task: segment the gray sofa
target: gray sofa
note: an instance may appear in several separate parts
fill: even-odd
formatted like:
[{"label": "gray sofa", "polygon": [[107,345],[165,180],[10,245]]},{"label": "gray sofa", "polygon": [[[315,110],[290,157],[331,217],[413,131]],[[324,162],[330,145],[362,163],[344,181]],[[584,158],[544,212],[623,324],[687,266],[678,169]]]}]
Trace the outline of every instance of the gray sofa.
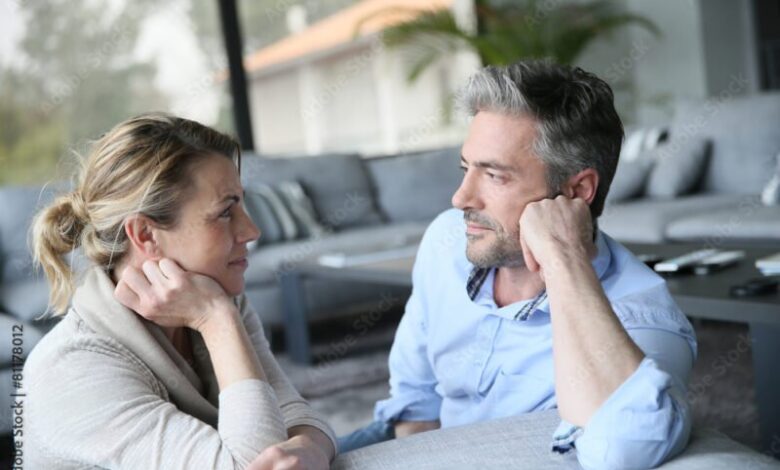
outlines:
[{"label": "gray sofa", "polygon": [[35,211],[52,198],[52,190],[35,187],[0,187],[0,434],[8,434],[11,430],[11,414],[12,394],[15,390],[14,382],[20,377],[13,377],[13,368],[19,373],[22,365],[19,360],[24,359],[51,325],[51,321],[36,321],[46,310],[48,295],[47,285],[41,274],[34,272],[27,242],[28,227]]},{"label": "gray sofa", "polygon": [[617,239],[625,242],[648,243],[671,242],[701,242],[713,245],[730,245],[746,243],[780,247],[780,206],[764,206],[758,197],[767,183],[778,171],[776,158],[780,152],[780,93],[775,92],[734,99],[708,102],[679,109],[669,127],[669,137],[678,141],[705,138],[711,141],[711,149],[700,180],[692,193],[674,198],[654,198],[642,197],[608,204],[600,221],[601,228]]},{"label": "gray sofa", "polygon": [[[545,411],[458,427],[427,432],[367,447],[338,456],[331,468],[335,470],[387,470],[482,469],[486,468],[528,470],[581,469],[574,454],[561,455],[550,452],[550,436],[560,420],[556,410]],[[760,470],[779,469],[780,462],[737,443],[714,430],[693,430],[688,447],[679,455],[657,468],[665,470],[731,470],[739,468]],[[630,455],[627,462],[616,462],[608,468],[631,468]]]},{"label": "gray sofa", "polygon": [[[261,184],[274,184],[286,180],[298,181],[305,188],[319,218],[328,230],[325,234],[304,239],[258,246],[250,253],[246,292],[251,302],[266,324],[273,328],[282,325],[282,302],[278,279],[284,271],[293,269],[303,260],[333,252],[370,250],[378,246],[411,244],[419,241],[427,225],[436,215],[450,206],[450,199],[460,182],[459,148],[449,148],[436,151],[368,159],[355,155],[332,155],[324,157],[266,158],[248,155],[242,161],[242,182],[247,192]],[[305,291],[312,318],[317,319],[376,301],[381,292],[405,299],[409,289],[383,286],[344,284],[332,281],[307,280]]]}]

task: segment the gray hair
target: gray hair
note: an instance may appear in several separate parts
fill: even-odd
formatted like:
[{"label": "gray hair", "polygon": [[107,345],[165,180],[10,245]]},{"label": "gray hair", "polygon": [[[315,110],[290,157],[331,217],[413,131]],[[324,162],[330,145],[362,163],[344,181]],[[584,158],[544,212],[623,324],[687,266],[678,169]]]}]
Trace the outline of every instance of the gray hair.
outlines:
[{"label": "gray hair", "polygon": [[600,177],[596,195],[590,206],[593,221],[602,213],[606,197],[615,172],[624,134],[622,123],[614,107],[612,91],[608,84],[594,75],[579,68],[556,64],[549,61],[522,61],[505,67],[488,66],[473,75],[458,96],[458,106],[472,116],[481,111],[497,112],[514,116],[529,115],[537,121],[537,131],[532,150],[545,164],[547,185],[552,192],[557,192],[570,177],[587,168],[594,168]]}]

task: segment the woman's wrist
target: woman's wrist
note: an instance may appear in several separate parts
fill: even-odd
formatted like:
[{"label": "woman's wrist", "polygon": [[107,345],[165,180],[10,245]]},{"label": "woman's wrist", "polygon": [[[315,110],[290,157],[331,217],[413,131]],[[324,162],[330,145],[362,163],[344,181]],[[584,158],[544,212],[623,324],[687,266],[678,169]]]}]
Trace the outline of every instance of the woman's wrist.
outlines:
[{"label": "woman's wrist", "polygon": [[199,332],[204,338],[217,333],[222,329],[238,321],[239,319],[239,313],[237,307],[229,301],[218,301],[202,315],[195,324],[191,325],[190,328]]}]

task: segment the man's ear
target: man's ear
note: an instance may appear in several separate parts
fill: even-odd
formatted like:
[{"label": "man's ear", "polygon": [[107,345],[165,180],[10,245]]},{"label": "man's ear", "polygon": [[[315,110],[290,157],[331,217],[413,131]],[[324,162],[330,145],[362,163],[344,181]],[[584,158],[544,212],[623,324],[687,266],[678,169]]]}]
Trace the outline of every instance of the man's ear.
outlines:
[{"label": "man's ear", "polygon": [[567,197],[574,198],[581,198],[589,205],[591,204],[596,195],[599,182],[599,176],[597,171],[592,168],[588,168],[581,171],[574,176],[570,177],[563,192]]},{"label": "man's ear", "polygon": [[124,224],[124,229],[127,235],[129,241],[134,250],[145,259],[158,260],[163,256],[156,236],[156,226],[150,218],[140,214],[136,214],[127,218]]}]

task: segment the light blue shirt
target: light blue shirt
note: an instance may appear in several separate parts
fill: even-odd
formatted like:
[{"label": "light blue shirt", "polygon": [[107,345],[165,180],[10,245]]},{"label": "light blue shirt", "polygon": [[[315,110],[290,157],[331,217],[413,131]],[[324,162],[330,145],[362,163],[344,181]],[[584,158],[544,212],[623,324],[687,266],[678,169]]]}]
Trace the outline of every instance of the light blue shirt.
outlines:
[{"label": "light blue shirt", "polygon": [[[389,360],[391,397],[376,404],[375,418],[381,422],[439,420],[443,428],[557,407],[555,389],[549,302],[544,295],[502,307],[496,305],[493,294],[494,269],[481,272],[483,279],[473,279],[480,274],[465,257],[466,237],[462,211],[451,209],[438,216],[427,229],[419,249],[413,271],[413,290],[395,337]],[[696,342],[692,327],[671,297],[664,280],[608,236],[600,232],[596,239],[598,253],[592,264],[613,309],[627,332],[646,355],[639,367],[592,416],[584,430],[562,422],[553,437],[553,450],[566,451],[576,446],[578,460],[584,468],[645,468],[655,466],[684,449],[690,432],[691,416],[686,397],[687,381],[696,353]]]}]

